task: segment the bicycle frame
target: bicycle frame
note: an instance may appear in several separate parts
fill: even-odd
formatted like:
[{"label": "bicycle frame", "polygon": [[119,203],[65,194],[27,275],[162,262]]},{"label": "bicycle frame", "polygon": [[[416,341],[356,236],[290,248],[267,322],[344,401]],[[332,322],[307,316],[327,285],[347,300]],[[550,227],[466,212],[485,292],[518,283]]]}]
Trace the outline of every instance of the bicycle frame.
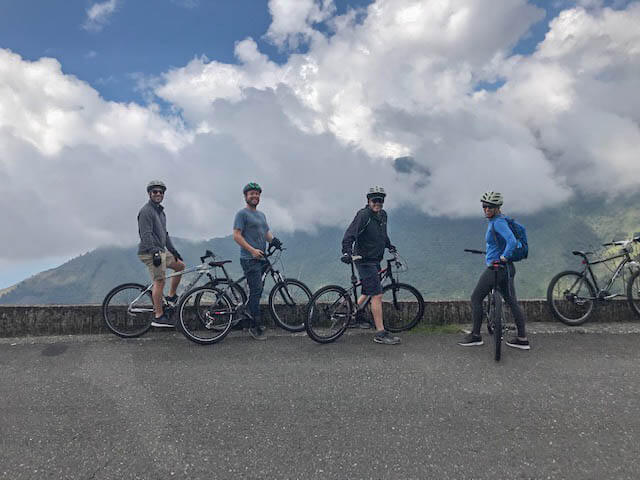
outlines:
[{"label": "bicycle frame", "polygon": [[[352,285],[349,291],[353,296],[356,308],[351,316],[355,316],[357,312],[363,311],[370,302],[371,300],[371,296],[367,295],[365,300],[360,304],[358,304],[359,296],[356,289],[362,285],[362,281],[358,279],[355,270],[354,262],[360,259],[362,257],[352,256],[351,269],[351,283]],[[387,264],[386,268],[380,269],[378,273],[381,283],[387,279],[390,279],[389,285],[397,282],[393,275],[392,268],[393,261],[397,261],[398,256],[394,254],[393,258],[385,260]],[[397,301],[394,290],[393,297],[394,305]]]},{"label": "bicycle frame", "polygon": [[[596,297],[592,300],[608,300],[619,296],[623,296],[623,294],[613,294],[605,295],[613,285],[618,277],[622,272],[627,263],[632,261],[629,251],[625,250],[623,253],[595,261],[591,261],[584,255],[582,263],[585,265],[582,271],[582,278],[587,278],[588,281],[587,271],[596,289]],[[620,258],[624,258],[616,268],[611,278],[605,287],[602,290],[598,284],[597,279],[591,267],[594,265],[600,264]]]}]

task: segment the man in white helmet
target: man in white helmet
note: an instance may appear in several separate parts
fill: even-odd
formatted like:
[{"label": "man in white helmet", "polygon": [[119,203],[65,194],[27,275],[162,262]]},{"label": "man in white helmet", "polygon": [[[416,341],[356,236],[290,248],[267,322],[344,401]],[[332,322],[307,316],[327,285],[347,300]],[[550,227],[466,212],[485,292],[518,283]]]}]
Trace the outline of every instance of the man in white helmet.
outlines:
[{"label": "man in white helmet", "polygon": [[485,262],[487,267],[481,276],[471,296],[473,331],[457,343],[462,346],[478,346],[484,344],[480,334],[483,312],[482,302],[494,286],[494,272],[491,266],[495,263],[505,264],[505,268],[498,271],[497,287],[505,301],[509,306],[514,317],[517,329],[517,335],[505,342],[510,347],[526,350],[530,350],[530,345],[526,335],[525,326],[525,319],[523,311],[517,302],[514,280],[516,272],[514,264],[510,261],[511,255],[516,247],[517,241],[501,211],[504,201],[501,193],[491,191],[483,194],[481,201],[484,214],[488,221],[488,227],[485,235],[486,247],[486,255]]},{"label": "man in white helmet", "polygon": [[[166,188],[165,184],[159,180],[152,180],[147,186],[147,192],[149,196],[149,200],[141,209],[138,214],[138,224],[140,240],[138,251],[139,258],[148,268],[153,282],[152,293],[154,308],[154,319],[151,326],[158,327],[174,327],[174,325],[164,312],[163,305],[163,293],[167,268],[177,271],[182,271],[185,267],[181,256],[176,250],[166,229],[166,218],[162,204]],[[178,298],[176,292],[182,276],[172,277],[167,302],[175,304]]]},{"label": "man in white helmet", "polygon": [[342,254],[341,261],[348,264],[352,262],[352,255],[360,256],[363,258],[355,262],[362,285],[362,294],[358,300],[358,304],[362,304],[368,296],[372,297],[370,304],[376,330],[374,337],[374,342],[388,345],[398,344],[400,339],[392,335],[384,329],[382,306],[382,288],[379,275],[380,263],[383,258],[385,247],[391,252],[396,251],[387,234],[387,213],[382,209],[386,195],[384,188],[376,186],[369,189],[367,196],[367,204],[363,209],[359,210],[344,235],[342,243]]}]

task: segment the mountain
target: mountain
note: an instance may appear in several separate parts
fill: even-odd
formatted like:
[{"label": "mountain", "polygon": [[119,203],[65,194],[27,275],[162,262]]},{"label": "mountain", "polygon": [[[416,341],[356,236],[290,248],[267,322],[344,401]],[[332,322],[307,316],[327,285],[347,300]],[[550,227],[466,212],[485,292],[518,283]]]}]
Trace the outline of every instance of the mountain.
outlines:
[{"label": "mountain", "polygon": [[[540,298],[545,296],[548,283],[552,276],[563,269],[580,267],[579,259],[570,253],[575,249],[597,249],[601,243],[614,239],[623,239],[640,230],[639,195],[623,201],[609,202],[598,199],[578,199],[534,215],[517,217],[527,228],[530,246],[530,258],[517,264],[516,284],[520,298]],[[400,275],[401,281],[413,284],[420,289],[426,299],[468,298],[483,267],[482,257],[462,252],[464,248],[484,248],[485,220],[480,216],[469,219],[434,218],[409,207],[389,211],[389,232],[392,240],[408,263],[410,270]],[[56,268],[43,272],[17,284],[0,296],[0,304],[69,304],[100,303],[108,291],[118,284],[131,281],[149,283],[147,269],[137,258],[135,245],[128,248],[102,247],[75,258]],[[348,285],[350,270],[338,261],[344,228],[322,228],[315,233],[297,232],[280,236],[287,250],[282,255],[282,265],[287,276],[301,279],[313,289],[331,283]],[[229,269],[233,279],[242,275],[238,260],[239,249],[230,236],[198,242],[175,238],[175,243],[188,265],[198,263],[205,250],[210,248],[221,259],[232,259]]]}]

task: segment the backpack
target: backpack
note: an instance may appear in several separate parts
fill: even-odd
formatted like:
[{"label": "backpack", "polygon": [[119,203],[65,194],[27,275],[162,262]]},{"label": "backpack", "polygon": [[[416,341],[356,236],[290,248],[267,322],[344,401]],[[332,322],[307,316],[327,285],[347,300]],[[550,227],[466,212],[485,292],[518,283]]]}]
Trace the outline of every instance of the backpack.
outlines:
[{"label": "backpack", "polygon": [[[512,218],[505,216],[505,219],[511,231],[516,239],[516,246],[509,261],[517,262],[527,258],[528,256],[528,243],[526,229],[523,225],[517,222]],[[492,229],[494,237],[496,237],[495,228],[492,224]]]}]

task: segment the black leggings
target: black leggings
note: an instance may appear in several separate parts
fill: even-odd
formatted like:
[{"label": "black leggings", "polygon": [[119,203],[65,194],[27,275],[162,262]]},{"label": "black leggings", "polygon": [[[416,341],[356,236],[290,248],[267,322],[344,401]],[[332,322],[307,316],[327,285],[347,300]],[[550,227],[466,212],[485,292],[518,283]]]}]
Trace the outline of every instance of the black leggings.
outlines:
[{"label": "black leggings", "polygon": [[[514,279],[516,272],[514,264],[510,263],[505,268],[498,271],[498,290],[511,310],[516,324],[518,337],[526,337],[524,312],[518,304],[514,284]],[[473,329],[471,334],[476,335],[480,335],[483,313],[482,302],[494,286],[494,272],[491,268],[487,268],[481,276],[471,296]],[[501,308],[502,302],[497,302],[498,308]]]}]

